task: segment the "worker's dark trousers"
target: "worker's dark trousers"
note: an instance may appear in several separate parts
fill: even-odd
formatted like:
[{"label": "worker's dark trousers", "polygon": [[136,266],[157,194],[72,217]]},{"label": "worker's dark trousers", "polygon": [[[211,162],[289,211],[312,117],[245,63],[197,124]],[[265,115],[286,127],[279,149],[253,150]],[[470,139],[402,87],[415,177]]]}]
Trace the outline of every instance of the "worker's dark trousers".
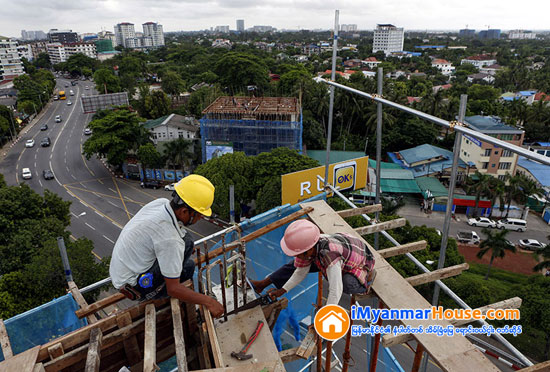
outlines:
[{"label": "worker's dark trousers", "polygon": [[[139,285],[139,281],[133,288],[141,294],[141,301],[145,300],[162,298],[167,297],[167,292],[164,278],[162,274],[157,260],[155,260],[153,266],[143,274],[150,273],[153,275],[153,285],[148,288],[143,288]],[[195,264],[192,258],[194,243],[189,233],[187,233],[184,238],[185,246],[184,259],[182,267],[182,271],[180,277],[180,283],[193,278],[195,268]],[[141,277],[142,273],[137,278]]]},{"label": "worker's dark trousers", "polygon": [[[282,266],[277,270],[268,276],[271,281],[276,288],[280,289],[285,284],[295,271],[294,261],[290,261],[290,262]],[[343,273],[342,277],[343,285],[343,292],[349,294],[353,294],[362,293],[366,292],[366,288],[362,285],[356,277],[351,274],[347,273]],[[310,267],[310,273],[314,273],[319,272],[319,268],[313,262]]]}]

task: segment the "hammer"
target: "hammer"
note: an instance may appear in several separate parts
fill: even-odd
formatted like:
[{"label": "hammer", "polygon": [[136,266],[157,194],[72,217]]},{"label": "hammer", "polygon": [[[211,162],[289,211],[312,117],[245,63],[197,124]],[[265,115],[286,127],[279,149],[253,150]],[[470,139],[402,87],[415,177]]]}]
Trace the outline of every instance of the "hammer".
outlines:
[{"label": "hammer", "polygon": [[253,333],[250,337],[247,342],[239,352],[233,352],[232,351],[231,356],[239,360],[246,360],[250,359],[254,355],[250,354],[246,354],[247,351],[258,336],[264,324],[264,322],[260,320],[257,325],[256,328]]}]

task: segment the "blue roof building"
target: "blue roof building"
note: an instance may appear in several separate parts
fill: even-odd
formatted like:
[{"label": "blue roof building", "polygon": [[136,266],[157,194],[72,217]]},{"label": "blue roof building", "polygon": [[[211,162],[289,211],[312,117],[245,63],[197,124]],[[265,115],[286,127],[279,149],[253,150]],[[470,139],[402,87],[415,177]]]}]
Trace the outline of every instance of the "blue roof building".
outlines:
[{"label": "blue roof building", "polygon": [[[402,168],[411,170],[415,178],[430,175],[436,175],[440,177],[450,177],[450,170],[452,166],[453,156],[452,152],[429,144],[425,144],[416,147],[393,153],[387,153],[394,163],[399,164]],[[461,159],[459,159],[459,174],[465,174],[469,166]]]},{"label": "blue roof building", "polygon": [[523,174],[529,178],[535,181],[548,192],[550,192],[550,166],[548,165],[542,164],[524,157],[519,157],[517,164],[517,173]]}]

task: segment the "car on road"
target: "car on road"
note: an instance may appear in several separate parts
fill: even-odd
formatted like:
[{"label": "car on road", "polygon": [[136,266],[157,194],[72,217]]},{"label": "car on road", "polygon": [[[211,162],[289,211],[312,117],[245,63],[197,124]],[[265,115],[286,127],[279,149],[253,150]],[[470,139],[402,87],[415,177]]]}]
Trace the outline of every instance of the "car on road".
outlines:
[{"label": "car on road", "polygon": [[57,94],[56,93],[53,97],[54,102],[55,101],[59,100],[59,98]]},{"label": "car on road", "polygon": [[89,128],[85,128],[84,133],[86,135],[90,135],[92,134],[92,130]]},{"label": "car on road", "polygon": [[85,90],[89,90],[89,86],[85,86]]},{"label": "car on road", "polygon": [[61,117],[60,115],[56,115],[55,120],[56,123],[58,123],[62,121]]},{"label": "car on road", "polygon": [[43,124],[40,128],[41,131],[44,131],[48,129],[48,125],[47,124]]},{"label": "car on road", "polygon": [[546,247],[546,244],[534,239],[520,239],[518,243],[520,247],[524,249],[529,250],[535,251],[543,249]]},{"label": "car on road", "polygon": [[457,238],[458,242],[462,243],[471,244],[476,244],[476,245],[480,243],[480,239],[476,232],[474,231],[459,231],[457,234]]},{"label": "car on road", "polygon": [[22,178],[25,179],[30,179],[32,178],[32,174],[29,168],[23,168],[22,171]]},{"label": "car on road", "polygon": [[164,190],[169,191],[174,191],[175,189],[175,187],[174,187],[176,183],[172,183],[164,186]]},{"label": "car on road", "polygon": [[42,139],[40,145],[43,147],[49,147],[51,143],[51,141],[49,137],[46,137]]},{"label": "car on road", "polygon": [[34,139],[30,139],[26,141],[25,146],[25,147],[30,148],[34,147],[35,143]]},{"label": "car on road", "polygon": [[49,180],[54,179],[54,175],[52,171],[48,169],[44,169],[42,173],[43,177],[45,180]]},{"label": "car on road", "polygon": [[472,226],[481,227],[488,227],[495,228],[496,226],[496,222],[488,218],[484,217],[475,217],[477,218],[472,218],[468,219],[468,225]]},{"label": "car on road", "polygon": [[526,226],[527,222],[525,220],[513,218],[504,218],[506,219],[499,220],[496,227],[500,229],[514,230],[519,232],[523,232],[526,231]]},{"label": "car on road", "polygon": [[72,105],[72,101],[68,100],[67,103],[67,105]]},{"label": "car on road", "polygon": [[69,84],[67,83],[64,84],[65,87],[69,87]]},{"label": "car on road", "polygon": [[148,188],[157,189],[161,187],[161,185],[159,181],[153,180],[146,180],[142,182],[141,182],[140,186],[143,188]]}]

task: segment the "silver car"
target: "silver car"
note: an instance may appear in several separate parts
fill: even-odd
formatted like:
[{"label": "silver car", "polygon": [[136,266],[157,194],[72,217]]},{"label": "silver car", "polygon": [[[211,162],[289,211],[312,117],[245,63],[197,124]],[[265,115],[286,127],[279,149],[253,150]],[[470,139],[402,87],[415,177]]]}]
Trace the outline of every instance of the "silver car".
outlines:
[{"label": "silver car", "polygon": [[543,249],[546,247],[546,244],[533,239],[520,239],[518,243],[521,248],[528,250],[535,251]]},{"label": "silver car", "polygon": [[495,228],[496,226],[496,222],[485,217],[478,217],[476,218],[472,218],[468,219],[468,224],[471,226],[484,227],[488,227]]}]

